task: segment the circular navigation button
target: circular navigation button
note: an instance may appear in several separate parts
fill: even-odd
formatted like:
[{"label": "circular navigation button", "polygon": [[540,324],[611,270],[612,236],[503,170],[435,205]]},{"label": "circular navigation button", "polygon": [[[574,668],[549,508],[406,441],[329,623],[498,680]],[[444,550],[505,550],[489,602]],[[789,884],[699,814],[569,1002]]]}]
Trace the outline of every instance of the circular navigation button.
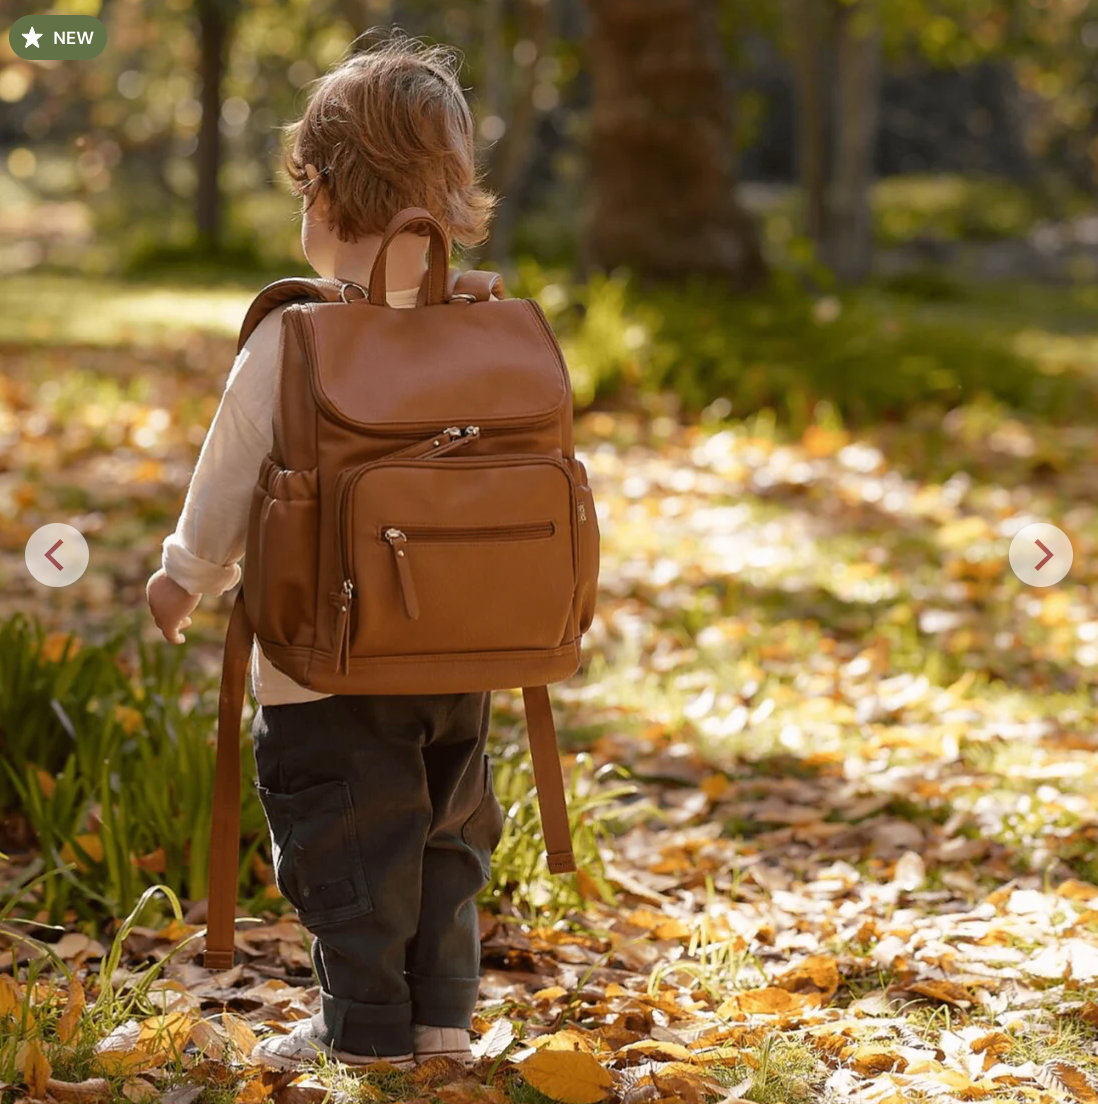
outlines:
[{"label": "circular navigation button", "polygon": [[1048,523],[1032,523],[1019,531],[1012,540],[1009,551],[1009,560],[1012,569],[1019,579],[1031,586],[1042,587],[1053,585],[1061,581],[1069,572],[1073,559],[1073,551],[1069,538],[1062,530]]},{"label": "circular navigation button", "polygon": [[25,559],[28,570],[37,581],[50,587],[63,587],[75,582],[82,576],[88,566],[90,555],[87,543],[83,535],[75,528],[64,523],[50,523],[39,528],[31,536],[25,548]]}]

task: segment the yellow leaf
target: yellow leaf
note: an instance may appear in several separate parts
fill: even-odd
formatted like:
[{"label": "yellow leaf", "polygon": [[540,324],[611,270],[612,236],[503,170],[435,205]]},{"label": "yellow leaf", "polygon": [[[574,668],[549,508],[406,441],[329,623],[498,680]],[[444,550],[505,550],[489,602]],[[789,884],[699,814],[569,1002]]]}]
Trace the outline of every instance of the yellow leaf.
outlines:
[{"label": "yellow leaf", "polygon": [[567,990],[559,985],[545,988],[534,993],[532,999],[537,1002],[552,1002],[567,994]]},{"label": "yellow leaf", "polygon": [[811,955],[776,979],[778,986],[791,992],[816,991],[823,993],[829,999],[838,990],[841,980],[837,963],[833,957],[826,955]]},{"label": "yellow leaf", "polygon": [[1069,899],[1086,901],[1098,897],[1098,887],[1086,882],[1074,879],[1068,879],[1055,888],[1055,894]]},{"label": "yellow leaf", "polygon": [[85,1005],[85,994],[82,984],[74,977],[69,988],[68,1001],[65,1010],[57,1023],[57,1035],[61,1042],[68,1043],[73,1035]]},{"label": "yellow leaf", "polygon": [[808,1008],[818,1007],[823,1002],[819,994],[795,994],[778,987],[765,987],[734,994],[717,1009],[718,1018],[728,1018],[738,1015],[769,1014],[789,1014],[803,1011]]},{"label": "yellow leaf", "polygon": [[163,847],[159,847],[152,852],[140,857],[131,855],[130,859],[131,865],[151,873],[164,873],[166,869],[166,854]]},{"label": "yellow leaf", "polygon": [[808,455],[813,458],[826,458],[836,454],[849,443],[849,435],[841,430],[834,430],[811,424],[804,432],[801,443]]},{"label": "yellow leaf", "polygon": [[132,707],[116,703],[112,711],[112,717],[128,736],[143,727],[143,717],[141,713]]},{"label": "yellow leaf", "polygon": [[581,869],[576,872],[576,887],[581,897],[587,900],[600,901],[607,904],[612,903],[607,895],[594,879],[585,871]]},{"label": "yellow leaf", "polygon": [[689,1063],[697,1059],[697,1055],[684,1045],[652,1039],[644,1039],[621,1048],[617,1054],[622,1055],[640,1055],[648,1059],[667,1062],[681,1061]]},{"label": "yellow leaf", "polygon": [[581,1051],[571,1051],[543,1048],[523,1061],[519,1067],[526,1081],[545,1095],[565,1104],[595,1104],[609,1095],[613,1087],[611,1076],[591,1054]]},{"label": "yellow leaf", "polygon": [[240,1018],[229,1012],[223,1012],[221,1018],[221,1025],[229,1039],[245,1057],[249,1056],[258,1041],[250,1026]]},{"label": "yellow leaf", "polygon": [[70,659],[80,649],[80,639],[65,633],[52,633],[47,636],[44,642],[40,654],[41,658],[51,662],[58,662],[64,653],[66,646],[71,639],[72,643],[68,652]]},{"label": "yellow leaf", "polygon": [[22,988],[14,978],[6,974],[0,974],[0,1017],[11,1015],[18,1017],[23,1000]]},{"label": "yellow leaf", "polygon": [[[99,863],[103,861],[103,843],[97,835],[88,834],[74,836],[73,842],[84,850],[93,862]],[[76,862],[79,870],[83,872],[88,869],[87,864],[81,859],[77,855],[71,843],[67,842],[61,848],[61,857],[64,862]]]},{"label": "yellow leaf", "polygon": [[234,1104],[259,1104],[270,1097],[270,1087],[261,1079],[254,1079],[246,1082],[237,1093],[234,1099]]},{"label": "yellow leaf", "polygon": [[40,1100],[45,1093],[46,1083],[49,1079],[51,1074],[51,1067],[37,1041],[31,1040],[27,1049],[23,1070],[25,1082],[29,1096]]},{"label": "yellow leaf", "polygon": [[56,787],[56,778],[43,768],[37,768],[36,775],[39,787],[44,797],[48,798],[52,797]]},{"label": "yellow leaf", "polygon": [[540,1049],[573,1051],[578,1049],[592,1054],[596,1047],[585,1031],[573,1029],[565,1029],[554,1033],[540,1036],[531,1041],[531,1045]]}]

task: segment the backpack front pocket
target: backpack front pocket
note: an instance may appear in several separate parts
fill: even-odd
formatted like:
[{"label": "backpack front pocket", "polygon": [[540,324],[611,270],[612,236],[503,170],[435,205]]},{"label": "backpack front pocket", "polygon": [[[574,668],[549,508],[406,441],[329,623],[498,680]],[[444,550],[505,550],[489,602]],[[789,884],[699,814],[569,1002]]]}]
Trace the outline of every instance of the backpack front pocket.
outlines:
[{"label": "backpack front pocket", "polygon": [[335,664],[343,672],[352,657],[469,653],[559,647],[566,636],[574,591],[575,553],[573,542],[574,492],[567,470],[555,460],[520,456],[487,456],[460,459],[380,461],[343,474],[337,492],[344,584],[337,610]]}]

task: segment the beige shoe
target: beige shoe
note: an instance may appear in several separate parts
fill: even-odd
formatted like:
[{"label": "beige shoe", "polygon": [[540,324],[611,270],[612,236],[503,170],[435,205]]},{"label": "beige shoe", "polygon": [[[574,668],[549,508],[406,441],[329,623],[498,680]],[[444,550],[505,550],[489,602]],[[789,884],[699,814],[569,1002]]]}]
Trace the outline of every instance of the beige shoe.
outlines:
[{"label": "beige shoe", "polygon": [[414,1041],[414,1058],[416,1065],[436,1057],[448,1057],[471,1067],[475,1060],[472,1055],[468,1029],[460,1028],[413,1025]]},{"label": "beige shoe", "polygon": [[329,1057],[351,1066],[364,1066],[383,1061],[403,1070],[415,1069],[414,1055],[386,1056],[361,1055],[333,1048],[332,1044],[325,1044],[317,1024],[310,1018],[299,1023],[286,1035],[272,1035],[257,1043],[251,1052],[251,1057],[254,1062],[276,1069],[290,1069],[316,1058],[317,1054],[323,1052]]}]

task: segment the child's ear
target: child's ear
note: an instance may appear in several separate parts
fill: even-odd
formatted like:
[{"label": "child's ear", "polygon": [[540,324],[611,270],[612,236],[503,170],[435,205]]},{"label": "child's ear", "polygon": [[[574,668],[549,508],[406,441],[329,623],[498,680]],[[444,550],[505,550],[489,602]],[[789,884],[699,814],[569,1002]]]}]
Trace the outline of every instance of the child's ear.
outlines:
[{"label": "child's ear", "polygon": [[316,166],[307,162],[304,167],[307,178],[307,182],[304,188],[304,196],[307,209],[314,209],[318,215],[325,215],[328,208],[328,197],[324,187],[325,180]]}]

